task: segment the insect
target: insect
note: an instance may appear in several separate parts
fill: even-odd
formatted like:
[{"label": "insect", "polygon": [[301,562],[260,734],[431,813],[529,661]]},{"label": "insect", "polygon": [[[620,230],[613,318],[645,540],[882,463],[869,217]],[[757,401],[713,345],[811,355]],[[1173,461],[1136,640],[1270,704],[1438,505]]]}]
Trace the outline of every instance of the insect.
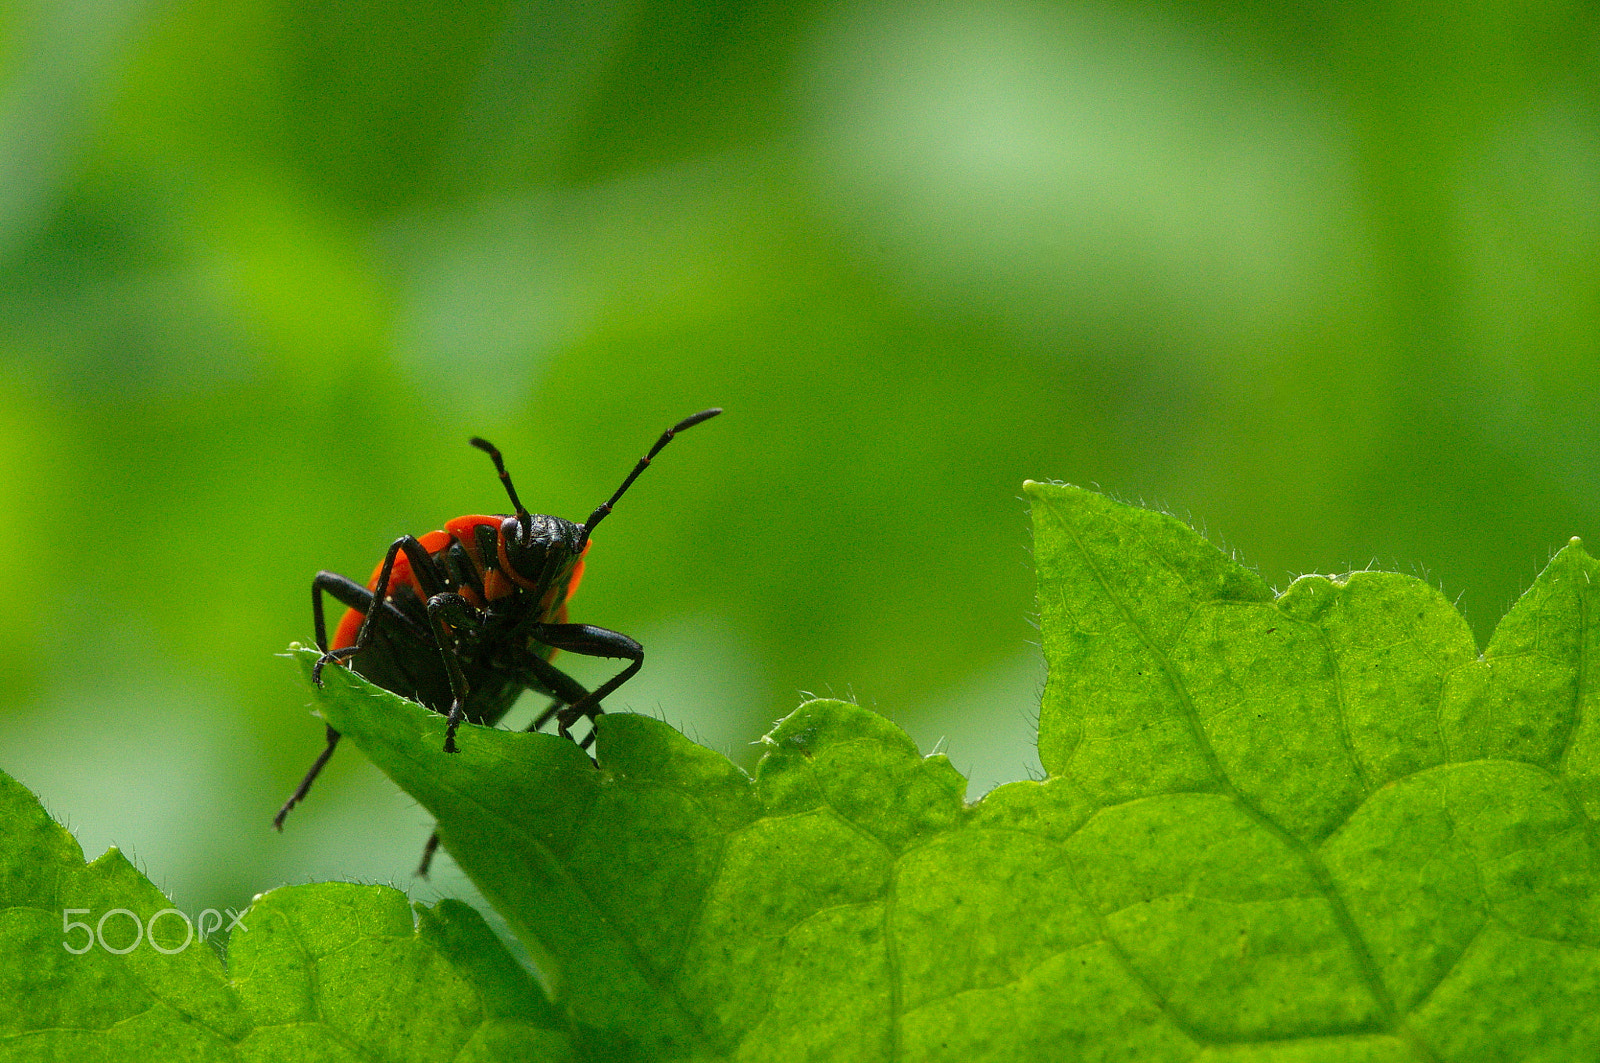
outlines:
[{"label": "insect", "polygon": [[[554,699],[527,729],[537,730],[555,716],[559,734],[570,739],[573,723],[602,714],[602,701],[641,670],[643,646],[626,635],[594,625],[568,623],[567,602],[580,583],[591,534],[674,435],[722,413],[714,407],[692,415],[665,431],[612,495],[580,525],[555,516],[531,514],[520,501],[498,448],[478,437],[469,442],[489,455],[513,507],[513,515],[463,515],[420,537],[402,536],[391,545],[366,586],[330,571],[317,572],[312,585],[313,620],[320,656],[312,671],[317,685],[327,664],[349,665],[372,683],[416,701],[448,717],[443,750],[455,753],[457,729],[463,720],[488,726],[499,722],[526,687]],[[623,670],[590,692],[550,662],[558,650],[628,661]],[[280,830],[289,811],[304,799],[342,737],[330,725],[325,748],[272,822]],[[347,607],[330,644],[327,638],[323,601],[325,592]],[[438,840],[431,837],[418,872],[425,875]],[[586,748],[594,737],[592,728],[578,744]]]}]

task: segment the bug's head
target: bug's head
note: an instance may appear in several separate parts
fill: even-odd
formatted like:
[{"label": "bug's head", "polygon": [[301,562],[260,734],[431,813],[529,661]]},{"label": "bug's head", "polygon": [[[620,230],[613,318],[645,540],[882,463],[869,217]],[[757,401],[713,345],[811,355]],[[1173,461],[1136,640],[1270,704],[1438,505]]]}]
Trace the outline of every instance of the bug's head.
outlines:
[{"label": "bug's head", "polygon": [[542,588],[568,568],[583,551],[582,527],[554,515],[524,514],[508,516],[501,522],[498,549],[501,562],[517,582],[528,588]]},{"label": "bug's head", "polygon": [[501,521],[496,549],[502,565],[517,582],[527,587],[542,587],[581,553],[583,546],[583,531],[581,527],[561,518],[530,513],[521,503],[498,449],[484,439],[473,437],[470,444],[489,454],[516,512]]},{"label": "bug's head", "polygon": [[675,434],[720,414],[721,408],[711,408],[692,415],[667,430],[634,468],[610,499],[595,509],[582,526],[557,517],[531,514],[520,502],[498,448],[476,436],[469,443],[489,454],[515,510],[515,514],[507,517],[501,522],[498,546],[502,560],[516,580],[525,585],[542,587],[567,565],[582,556],[592,531],[611,511],[613,507]]}]

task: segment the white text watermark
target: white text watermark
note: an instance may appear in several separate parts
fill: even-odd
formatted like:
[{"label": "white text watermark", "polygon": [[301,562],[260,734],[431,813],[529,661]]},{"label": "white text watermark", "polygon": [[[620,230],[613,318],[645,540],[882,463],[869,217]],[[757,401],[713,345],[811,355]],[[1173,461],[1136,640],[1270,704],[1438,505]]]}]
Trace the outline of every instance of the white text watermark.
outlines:
[{"label": "white text watermark", "polygon": [[[73,915],[93,915],[92,909],[63,909],[63,947],[70,953],[81,956],[98,944],[103,951],[118,955],[130,953],[143,942],[158,952],[169,955],[184,951],[197,938],[202,941],[222,928],[223,912],[209,908],[202,911],[196,921],[175,908],[162,909],[143,922],[135,912],[125,908],[116,908],[104,912],[95,923],[74,920]],[[181,920],[185,928],[185,937],[177,946],[166,946],[156,943],[154,933],[157,923],[164,918]],[[114,945],[107,942],[105,931],[108,922],[118,917],[111,925],[115,931],[125,922],[132,922],[133,937],[130,943]],[[230,932],[236,927],[248,931],[241,921],[244,913],[224,908],[229,921],[226,929]],[[81,945],[74,942],[73,933],[82,930]],[[114,931],[114,939],[121,940],[124,934]]]}]

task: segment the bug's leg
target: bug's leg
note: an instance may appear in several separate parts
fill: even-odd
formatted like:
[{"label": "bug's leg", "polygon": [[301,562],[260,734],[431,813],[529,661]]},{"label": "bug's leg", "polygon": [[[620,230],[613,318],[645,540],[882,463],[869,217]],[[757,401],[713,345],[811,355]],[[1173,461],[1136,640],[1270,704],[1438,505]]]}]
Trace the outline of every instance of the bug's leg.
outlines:
[{"label": "bug's leg", "polygon": [[313,580],[312,597],[315,638],[317,647],[323,654],[313,665],[312,679],[315,686],[322,686],[321,673],[326,663],[344,659],[329,653],[322,596],[325,591],[350,608],[360,610],[365,614],[370,614],[375,598],[370,590],[341,575],[324,570],[317,573]]},{"label": "bug's leg", "polygon": [[[372,591],[348,578],[333,572],[321,571],[314,577],[312,598],[316,645],[327,656],[327,636],[322,594],[327,593],[344,605],[366,614],[372,610],[375,598]],[[380,605],[381,615],[385,621],[405,630],[416,639],[426,641],[427,635],[411,618],[385,598]],[[320,660],[314,671],[320,683],[321,664]]]},{"label": "bug's leg", "polygon": [[552,700],[550,704],[529,724],[526,730],[530,732],[537,732],[568,703],[559,697]]},{"label": "bug's leg", "polygon": [[306,797],[313,783],[333,753],[342,735],[330,726],[326,728],[327,742],[326,746],[292,795],[281,808],[273,819],[273,827],[282,832],[284,820],[293,807]]},{"label": "bug's leg", "polygon": [[[387,599],[396,558],[403,551],[425,598],[436,593],[443,587],[443,581],[432,558],[414,536],[406,535],[396,540],[387,550],[374,587],[370,592],[347,580],[342,581],[347,587],[329,581],[324,589],[342,601],[341,591],[349,592],[358,589],[369,598],[363,603],[350,602],[351,608],[364,608],[365,616],[353,645],[324,652],[313,669],[313,680],[319,684],[322,669],[329,663],[341,663],[357,655],[370,645],[375,622],[379,616],[396,616],[409,632],[425,639],[425,635]],[[320,612],[320,602],[313,606]]]},{"label": "bug's leg", "polygon": [[312,592],[315,644],[321,653],[326,653],[328,648],[323,599],[324,591],[332,594],[349,608],[369,609],[371,602],[371,592],[352,581],[336,573],[324,570],[318,572],[314,578]]},{"label": "bug's leg", "polygon": [[[351,604],[351,608],[363,608],[365,614],[354,644],[329,651],[325,645],[325,626],[319,624],[318,641],[323,653],[313,667],[312,677],[314,684],[320,686],[322,669],[329,663],[342,663],[354,657],[369,645],[374,621],[387,601],[388,591],[395,560],[408,536],[395,541],[386,552],[375,587],[367,592],[368,598],[365,605]],[[314,616],[321,621],[320,596],[317,592],[322,589],[314,580]],[[338,596],[333,587],[329,587],[329,592]]]},{"label": "bug's leg", "polygon": [[[324,653],[313,668],[313,679],[320,685],[321,670],[328,661],[346,659],[354,653],[353,647],[330,654],[327,649],[326,623],[322,595],[326,593],[348,607],[381,617],[384,623],[404,630],[419,640],[426,640],[426,634],[413,620],[388,601],[377,597],[365,587],[337,573],[322,570],[314,576],[312,594],[314,627],[317,647]],[[340,733],[328,726],[326,746],[290,798],[282,807],[273,820],[274,827],[281,831],[285,818],[292,808],[306,797],[313,783],[330,758],[340,738]]]},{"label": "bug's leg", "polygon": [[415,873],[418,877],[428,878],[432,859],[440,844],[439,835],[435,831],[430,836],[426,844],[418,866]]},{"label": "bug's leg", "polygon": [[[566,707],[589,700],[590,694],[586,688],[541,656],[531,653],[525,658],[525,669],[532,681],[525,680],[523,685],[546,689],[554,694],[554,700],[528,729],[535,730],[555,715],[558,720],[558,733],[563,737],[572,739],[568,729],[574,718],[568,719],[565,715]],[[592,734],[576,744],[585,749],[592,740]]]},{"label": "bug's leg", "polygon": [[530,633],[539,641],[559,649],[588,656],[625,659],[630,662],[621,672],[586,696],[568,704],[558,715],[558,729],[563,736],[570,737],[569,728],[578,718],[586,716],[591,719],[603,713],[602,700],[630,679],[641,669],[644,658],[644,649],[636,640],[617,632],[587,624],[540,624],[533,626]]},{"label": "bug's leg", "polygon": [[452,693],[452,703],[447,716],[447,725],[444,752],[456,753],[455,734],[464,717],[464,709],[468,686],[453,648],[448,627],[475,629],[479,626],[479,611],[465,598],[454,592],[434,593],[427,601],[427,613],[434,632],[434,637],[449,677]]},{"label": "bug's leg", "polygon": [[[346,607],[370,611],[374,600],[372,592],[344,576],[328,571],[319,571],[314,578],[312,592],[314,626],[317,647],[327,656],[327,637],[322,595],[327,592]],[[340,734],[328,726],[326,746],[290,798],[282,807],[273,820],[274,827],[281,831],[284,820],[292,808],[306,797],[313,783],[331,756],[340,738]],[[385,618],[399,623],[415,631],[415,624],[391,605],[385,603]],[[320,682],[320,672],[323,662],[320,658],[313,671],[314,678]]]}]

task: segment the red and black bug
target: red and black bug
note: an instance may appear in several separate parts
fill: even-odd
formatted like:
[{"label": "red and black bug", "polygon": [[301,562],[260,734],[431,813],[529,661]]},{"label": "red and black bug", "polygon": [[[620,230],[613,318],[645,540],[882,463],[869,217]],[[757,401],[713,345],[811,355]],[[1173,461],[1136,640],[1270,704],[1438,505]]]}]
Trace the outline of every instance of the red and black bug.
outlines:
[{"label": "red and black bug", "polygon": [[[444,751],[456,752],[456,732],[461,721],[493,726],[505,715],[525,688],[551,696],[553,702],[528,728],[535,731],[555,716],[559,733],[569,738],[573,723],[602,714],[602,701],[640,671],[644,655],[640,643],[614,630],[568,622],[567,603],[580,581],[593,530],[676,434],[723,412],[717,407],[690,416],[664,432],[607,502],[596,508],[581,526],[555,516],[531,514],[520,502],[498,449],[478,437],[469,442],[490,455],[515,513],[458,517],[419,538],[408,535],[394,541],[366,586],[327,570],[313,579],[313,615],[317,645],[323,652],[312,675],[320,686],[322,669],[330,663],[350,666],[370,682],[422,704],[448,717]],[[557,650],[629,661],[622,671],[590,692],[550,662]],[[272,823],[280,830],[286,816],[305,796],[336,747],[341,735],[329,726],[326,747]],[[328,643],[322,597],[325,592],[349,608]],[[419,872],[424,874],[437,840],[431,838]],[[592,729],[578,744],[586,748],[594,735]]]}]

